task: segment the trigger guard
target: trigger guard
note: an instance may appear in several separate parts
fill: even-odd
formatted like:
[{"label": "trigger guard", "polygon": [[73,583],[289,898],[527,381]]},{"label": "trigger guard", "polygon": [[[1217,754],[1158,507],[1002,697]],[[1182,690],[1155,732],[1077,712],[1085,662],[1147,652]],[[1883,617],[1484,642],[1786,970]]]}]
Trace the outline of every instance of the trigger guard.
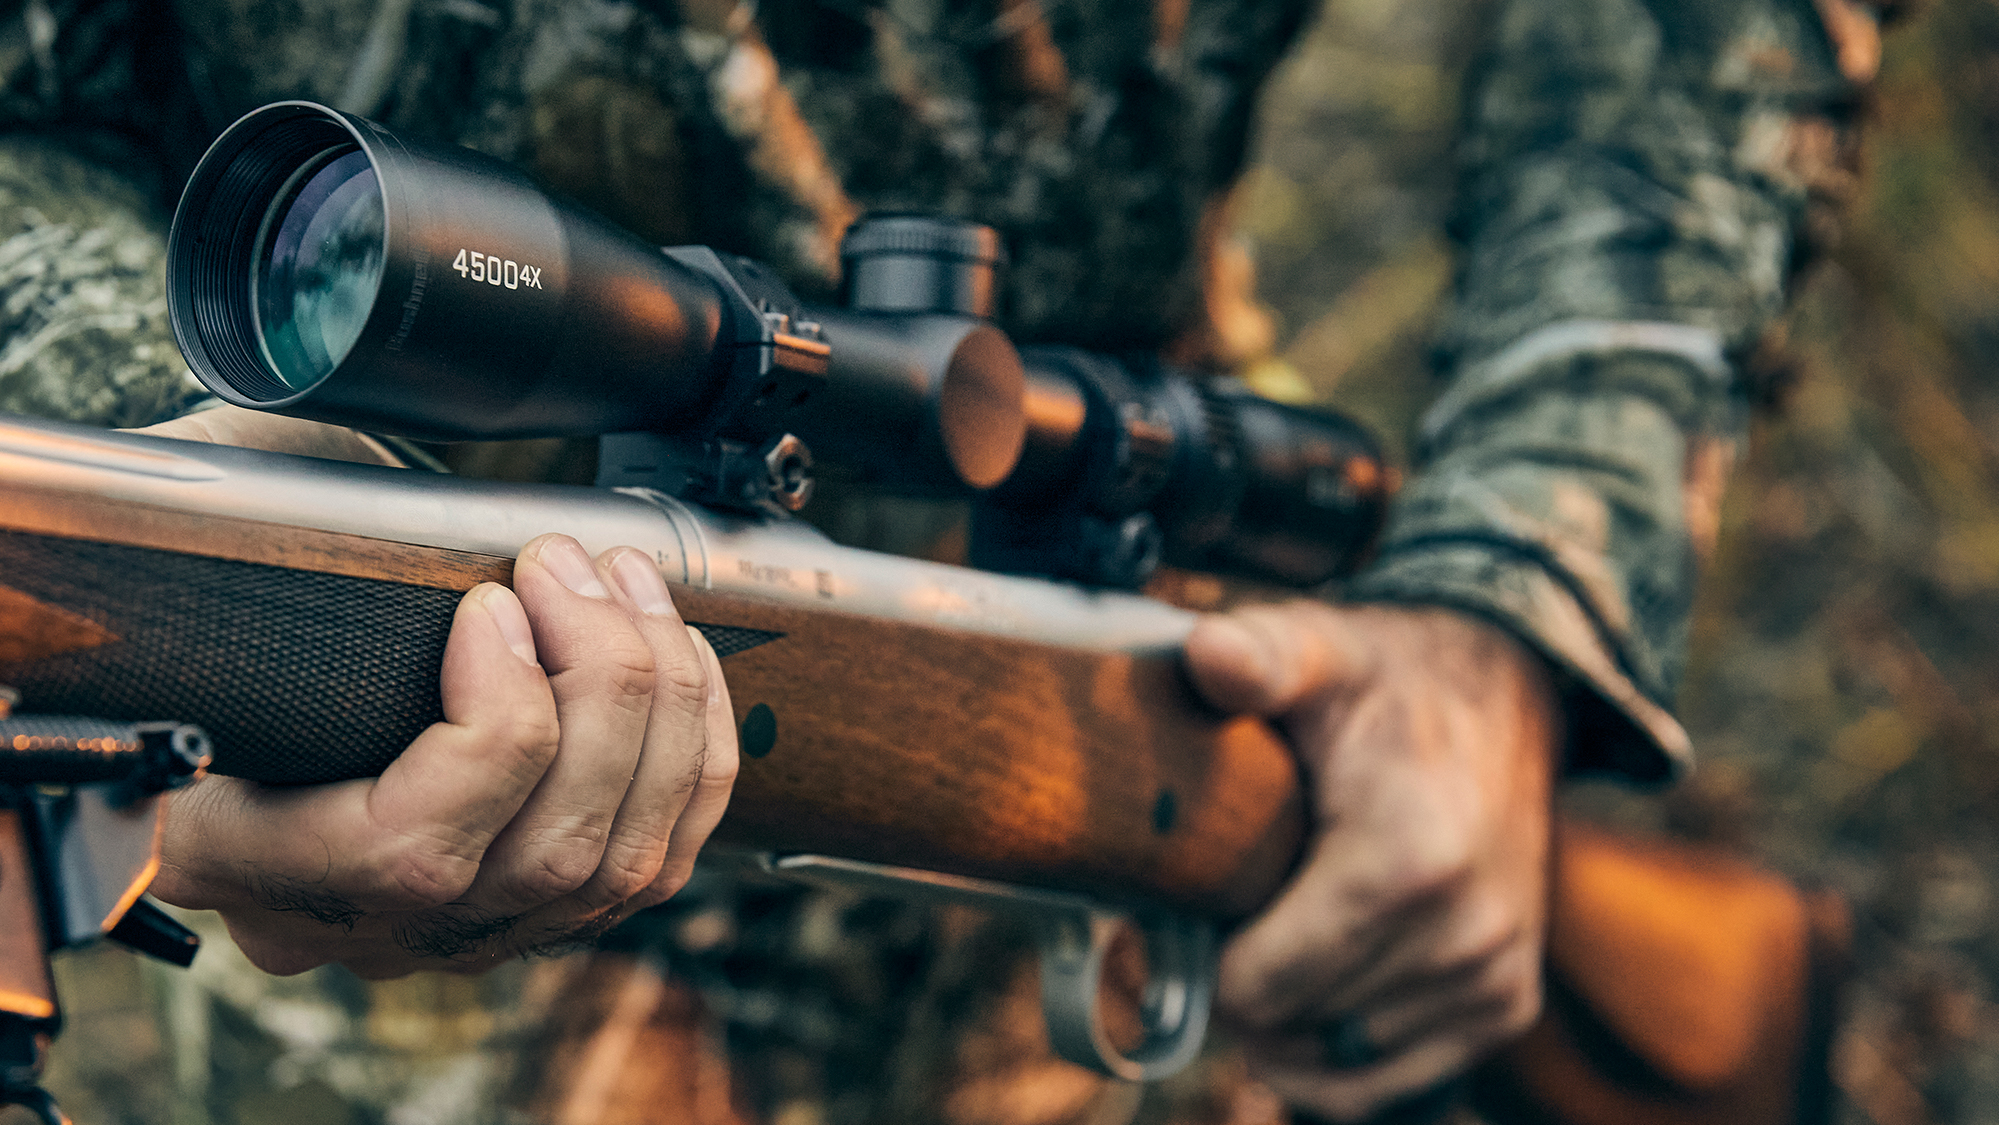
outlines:
[{"label": "trigger guard", "polygon": [[1149,977],[1141,1003],[1141,1041],[1128,1053],[1117,1048],[1104,1028],[1098,1002],[1104,963],[1122,916],[1094,910],[1061,912],[1042,916],[1039,927],[1043,1007],[1051,1044],[1061,1058],[1115,1078],[1135,1082],[1160,1079],[1182,1070],[1198,1053],[1205,1036],[1215,986],[1214,965],[1215,930],[1211,922],[1169,915],[1132,919],[1145,938]]},{"label": "trigger guard", "polygon": [[[759,852],[732,853],[728,848],[711,846],[704,853],[704,863],[735,863],[769,875],[811,883],[1002,911],[1033,920],[1040,945],[1044,1015],[1052,1048],[1061,1058],[1108,1076],[1134,1082],[1161,1080],[1181,1070],[1198,1055],[1206,1032],[1216,984],[1216,928],[1212,922],[1161,911],[1123,912],[1107,908],[1080,894],[837,857]],[[1097,1004],[1104,964],[1119,924],[1128,920],[1144,935],[1150,973],[1140,1007],[1142,1036],[1134,1051],[1121,1051],[1105,1032]]]}]

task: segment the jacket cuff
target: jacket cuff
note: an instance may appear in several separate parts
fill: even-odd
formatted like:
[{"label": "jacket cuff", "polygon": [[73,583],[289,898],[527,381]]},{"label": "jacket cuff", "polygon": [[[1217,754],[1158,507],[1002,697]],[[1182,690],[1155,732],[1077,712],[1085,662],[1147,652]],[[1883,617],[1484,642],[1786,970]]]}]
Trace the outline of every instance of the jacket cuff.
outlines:
[{"label": "jacket cuff", "polygon": [[1343,601],[1442,606],[1473,614],[1508,630],[1547,660],[1557,675],[1557,687],[1568,724],[1563,770],[1567,775],[1612,774],[1637,783],[1660,784],[1675,780],[1691,766],[1691,742],[1676,718],[1641,689],[1616,656],[1602,624],[1575,591],[1573,579],[1541,557],[1539,545],[1471,534],[1444,534],[1394,543],[1343,592]]}]

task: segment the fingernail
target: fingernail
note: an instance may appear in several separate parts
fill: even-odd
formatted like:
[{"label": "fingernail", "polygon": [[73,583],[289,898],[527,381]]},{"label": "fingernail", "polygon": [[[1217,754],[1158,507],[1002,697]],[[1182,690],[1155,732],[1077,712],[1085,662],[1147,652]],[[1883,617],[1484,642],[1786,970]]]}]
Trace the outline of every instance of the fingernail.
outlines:
[{"label": "fingernail", "polygon": [[589,556],[575,540],[565,537],[556,537],[543,544],[538,553],[537,560],[567,588],[583,596],[598,599],[609,598],[609,591],[599,578]]},{"label": "fingernail", "polygon": [[487,590],[480,603],[491,618],[506,644],[522,661],[532,667],[539,668],[537,653],[530,624],[522,607],[516,599],[499,588]]},{"label": "fingernail", "polygon": [[672,616],[675,612],[667,587],[653,562],[637,550],[627,550],[619,554],[612,563],[611,570],[622,591],[645,614],[656,617]]}]

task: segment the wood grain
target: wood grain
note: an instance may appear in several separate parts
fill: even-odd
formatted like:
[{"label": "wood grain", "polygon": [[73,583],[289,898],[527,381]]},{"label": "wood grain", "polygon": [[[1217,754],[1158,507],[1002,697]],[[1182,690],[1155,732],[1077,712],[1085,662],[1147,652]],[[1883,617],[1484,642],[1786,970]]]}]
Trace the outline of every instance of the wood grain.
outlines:
[{"label": "wood grain", "polygon": [[0,529],[123,545],[448,590],[467,590],[483,581],[510,582],[513,559],[338,533],[168,509],[93,496],[9,487],[0,497]]},{"label": "wood grain", "polygon": [[686,618],[784,633],[783,638],[731,657],[725,666],[739,723],[761,704],[775,717],[776,741],[766,757],[746,758],[734,801],[717,837],[744,846],[831,854],[1088,891],[1114,898],[1149,898],[1226,916],[1241,916],[1269,899],[1288,872],[1302,844],[1305,818],[1295,761],[1272,730],[1253,719],[1220,720],[1195,708],[1175,660],[1094,653],[675,589]]},{"label": "wood grain", "polygon": [[1486,1063],[1473,1081],[1482,1115],[1494,1120],[1558,1121],[1572,1125],[1749,1125],[1825,1119],[1802,1108],[1814,1081],[1823,1081],[1835,1010],[1828,987],[1842,975],[1851,947],[1850,918],[1843,904],[1827,892],[1809,892],[1724,850],[1683,841],[1629,837],[1568,817],[1558,819],[1547,958],[1548,1000],[1536,1025]]},{"label": "wood grain", "polygon": [[97,622],[43,602],[19,591],[0,585],[0,664],[23,663],[114,642],[120,638]]}]

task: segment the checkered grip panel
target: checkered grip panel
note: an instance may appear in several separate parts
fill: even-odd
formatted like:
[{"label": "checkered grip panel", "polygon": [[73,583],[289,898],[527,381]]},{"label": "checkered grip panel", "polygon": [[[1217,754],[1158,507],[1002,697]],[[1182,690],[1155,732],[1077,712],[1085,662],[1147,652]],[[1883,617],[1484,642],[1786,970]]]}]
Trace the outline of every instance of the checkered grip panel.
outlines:
[{"label": "checkered grip panel", "polygon": [[[0,680],[21,690],[24,711],[94,715],[116,720],[170,719],[203,726],[213,738],[215,771],[276,783],[319,782],[377,774],[421,731],[442,717],[437,674],[459,593],[136,548],[0,532],[0,584],[104,626],[117,640],[94,647],[17,663],[0,663]],[[738,653],[781,635],[733,626],[700,626],[721,656]]]}]

